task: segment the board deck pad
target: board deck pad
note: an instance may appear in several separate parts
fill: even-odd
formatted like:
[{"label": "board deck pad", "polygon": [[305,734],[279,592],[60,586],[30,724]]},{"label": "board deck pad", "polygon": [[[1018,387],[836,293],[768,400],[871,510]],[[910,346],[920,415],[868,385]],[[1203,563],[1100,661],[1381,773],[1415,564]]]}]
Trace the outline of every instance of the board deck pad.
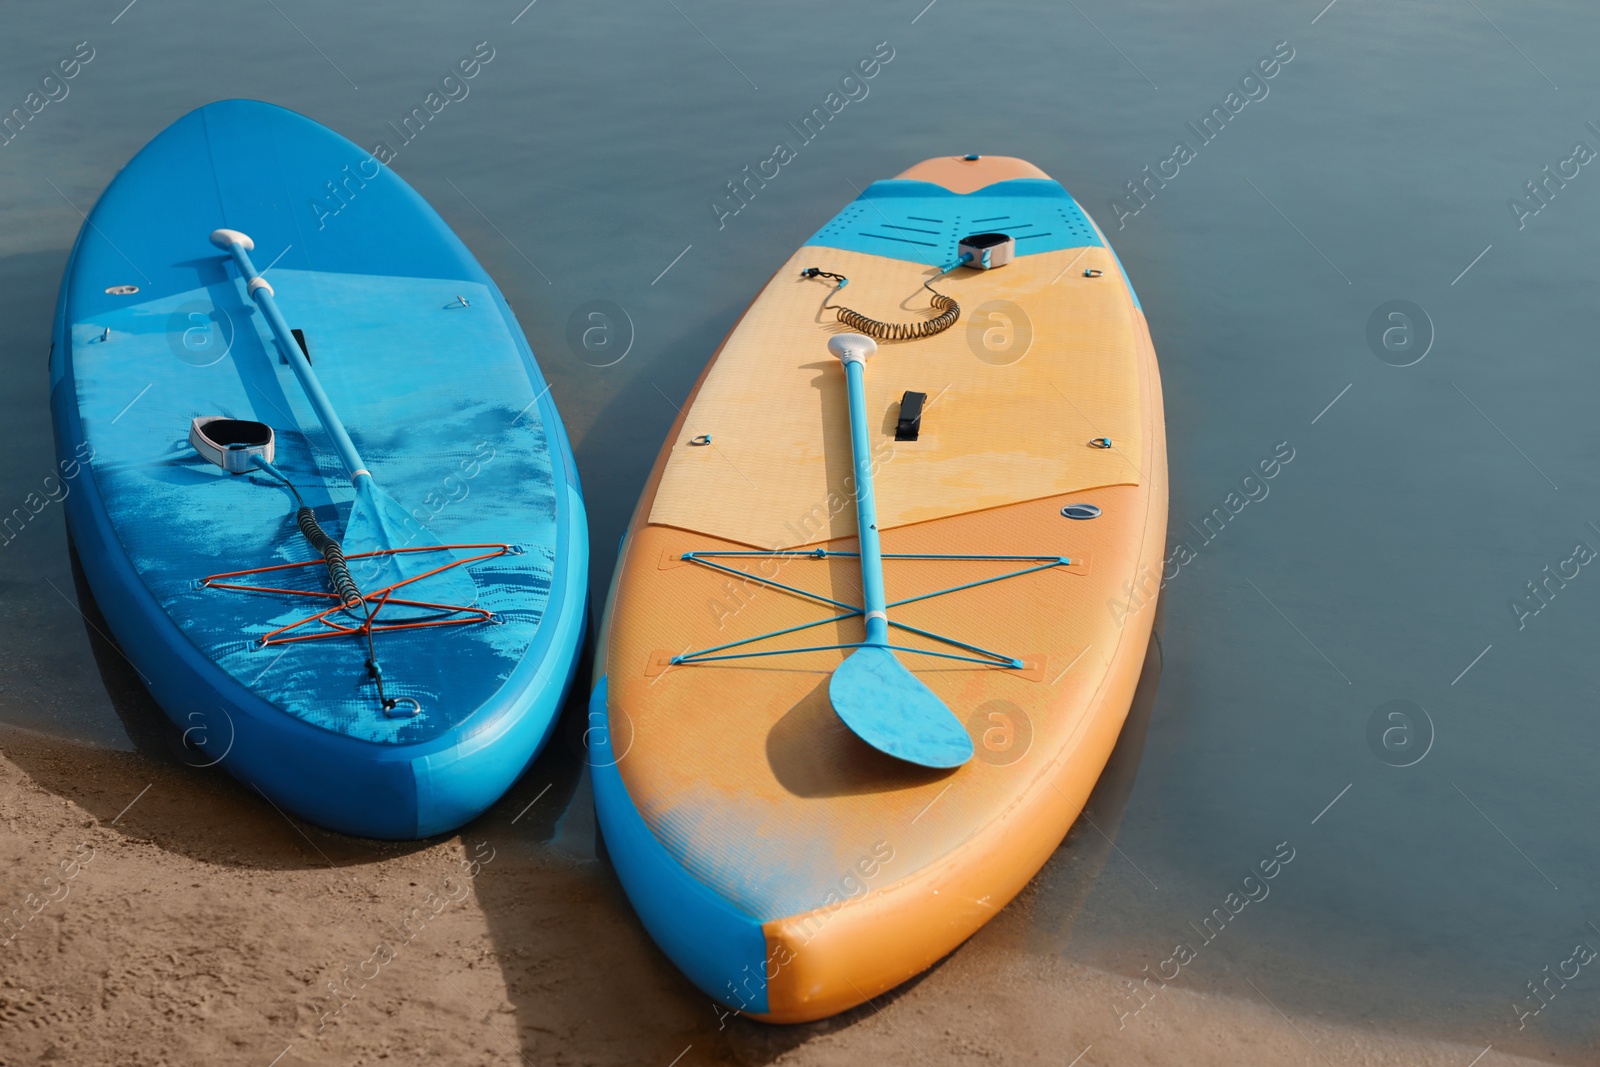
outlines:
[{"label": "board deck pad", "polygon": [[1003,232],[1015,239],[1018,255],[1036,255],[1057,250],[1104,246],[1096,229],[1070,195],[1056,182],[1045,179],[1016,178],[974,193],[959,194],[934,183],[901,179],[875,182],[814,235],[806,245],[863,252],[941,267],[955,261],[960,239],[981,232]]},{"label": "board deck pad", "polygon": [[[1097,244],[1020,256],[1008,266],[990,271],[962,270],[933,284],[960,303],[963,317],[950,329],[928,340],[884,344],[866,379],[868,410],[892,430],[876,474],[881,529],[1098,486],[1138,483],[1143,462],[1137,365],[1107,355],[1133,349],[1136,327],[1129,301],[1104,299],[1120,279],[1113,255]],[[826,348],[827,338],[845,330],[822,304],[833,284],[800,277],[812,265],[850,278],[834,300],[879,320],[906,321],[928,316],[924,284],[937,270],[911,261],[811,244],[792,256],[730,335],[696,397],[689,432],[713,437],[710,448],[675,440],[649,520],[763,548],[786,548],[854,534],[848,482],[852,471],[844,384]],[[918,442],[892,441],[899,399],[908,390],[928,393]],[[1086,447],[1097,436],[1113,440],[1112,451]],[[1100,269],[1103,276],[1087,280],[1084,269]]]}]

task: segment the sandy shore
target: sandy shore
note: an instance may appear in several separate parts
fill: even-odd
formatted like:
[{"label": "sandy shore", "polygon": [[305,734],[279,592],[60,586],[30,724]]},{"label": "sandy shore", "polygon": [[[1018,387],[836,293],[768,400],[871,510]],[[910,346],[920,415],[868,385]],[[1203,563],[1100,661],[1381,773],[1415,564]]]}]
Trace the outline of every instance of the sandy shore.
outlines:
[{"label": "sandy shore", "polygon": [[[1279,1014],[1269,1005],[1169,988],[1125,1029],[1107,1006],[1125,994],[1122,977],[1017,950],[1005,915],[920,981],[842,1018],[781,1029],[732,1018],[721,1028],[712,1005],[677,974],[638,926],[604,859],[594,854],[593,824],[571,753],[554,747],[503,802],[457,837],[402,846],[343,838],[297,822],[215,769],[189,768],[177,748],[169,758],[107,751],[0,728],[0,904],[11,923],[0,935],[0,1067],[28,1064],[477,1064],[812,1065],[1006,1063],[1077,1065],[1237,1064],[1426,1065],[1466,1067],[1483,1049]],[[1478,1067],[1536,1062],[1492,1050]]]}]

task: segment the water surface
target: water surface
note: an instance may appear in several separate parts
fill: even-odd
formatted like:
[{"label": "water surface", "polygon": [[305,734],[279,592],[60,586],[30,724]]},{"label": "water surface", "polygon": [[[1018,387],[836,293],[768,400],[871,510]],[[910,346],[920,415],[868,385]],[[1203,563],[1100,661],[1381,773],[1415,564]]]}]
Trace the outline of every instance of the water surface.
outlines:
[{"label": "water surface", "polygon": [[[1568,561],[1600,546],[1594,295],[1599,284],[1600,170],[1575,160],[1575,141],[1600,149],[1600,71],[1592,60],[1600,10],[1574,2],[1268,3],[745,4],[706,2],[315,5],[298,0],[247,6],[148,1],[9,6],[0,15],[0,108],[18,107],[44,74],[86,40],[94,58],[0,153],[0,332],[5,347],[0,505],[18,507],[52,470],[45,362],[55,288],[81,216],[130,154],[183,112],[220,97],[255,96],[301,111],[375,149],[437,207],[501,284],[538,353],[576,447],[589,503],[597,596],[654,453],[707,356],[772,270],[864,185],[929,156],[971,151],[1025,156],[1061,180],[1107,230],[1144,302],[1162,364],[1171,454],[1171,542],[1192,548],[1162,593],[1164,665],[1135,772],[1105,813],[1120,850],[1088,872],[1065,849],[1004,923],[1006,951],[1048,953],[1138,976],[1190,940],[1199,947],[1180,981],[1326,1017],[1579,1061],[1594,1049],[1600,978],[1585,969],[1520,1030],[1513,1005],[1582,938],[1600,949],[1600,897],[1594,886],[1600,571]],[[60,506],[51,504],[0,550],[0,717],[10,723],[107,746],[132,747],[77,610]],[[893,57],[736,215],[717,199],[875,50]],[[1195,928],[1286,841],[1295,858],[1208,944]],[[394,130],[483,41],[493,58],[408,144]],[[573,321],[595,300],[623,308],[627,323],[604,354],[571,343]],[[1208,141],[1189,127],[1220,106],[1228,122]],[[1274,456],[1292,455],[1264,484],[1243,480]],[[1243,79],[1275,50],[1282,59],[1270,80]],[[1114,1005],[1043,1005],[1040,1010],[1119,1011]],[[1569,176],[1527,192],[1546,167]],[[1526,588],[1567,567],[1537,600]],[[1127,183],[1165,172],[1130,201]]]}]

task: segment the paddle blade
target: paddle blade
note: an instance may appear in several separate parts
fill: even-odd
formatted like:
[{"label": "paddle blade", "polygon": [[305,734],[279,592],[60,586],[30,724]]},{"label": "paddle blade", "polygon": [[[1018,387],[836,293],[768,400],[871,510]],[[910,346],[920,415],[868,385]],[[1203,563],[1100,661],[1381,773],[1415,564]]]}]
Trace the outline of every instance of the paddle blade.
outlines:
[{"label": "paddle blade", "polygon": [[[388,494],[364,478],[359,482],[341,545],[347,558],[373,552],[393,553],[349,560],[351,571],[361,592],[369,599],[387,587],[399,585],[391,594],[395,598],[462,607],[473,605],[477,596],[475,584],[464,566],[446,566],[459,560],[455,553],[442,547],[438,539]],[[387,617],[425,613],[427,609],[394,607],[386,610]]]},{"label": "paddle blade", "polygon": [[888,648],[867,646],[858,649],[834,671],[828,687],[832,707],[851,730],[874,748],[902,760],[930,768],[953,768],[964,763],[974,755],[974,746],[962,723],[928,687],[905,668]]}]

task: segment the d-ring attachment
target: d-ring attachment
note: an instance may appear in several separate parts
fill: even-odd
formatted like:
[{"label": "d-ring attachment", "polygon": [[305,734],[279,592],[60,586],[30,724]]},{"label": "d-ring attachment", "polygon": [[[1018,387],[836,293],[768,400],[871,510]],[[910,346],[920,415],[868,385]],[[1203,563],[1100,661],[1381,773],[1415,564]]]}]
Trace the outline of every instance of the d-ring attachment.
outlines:
[{"label": "d-ring attachment", "polygon": [[416,699],[409,697],[394,698],[392,703],[385,706],[384,710],[386,715],[391,718],[407,718],[414,717],[422,712],[422,707]]}]

